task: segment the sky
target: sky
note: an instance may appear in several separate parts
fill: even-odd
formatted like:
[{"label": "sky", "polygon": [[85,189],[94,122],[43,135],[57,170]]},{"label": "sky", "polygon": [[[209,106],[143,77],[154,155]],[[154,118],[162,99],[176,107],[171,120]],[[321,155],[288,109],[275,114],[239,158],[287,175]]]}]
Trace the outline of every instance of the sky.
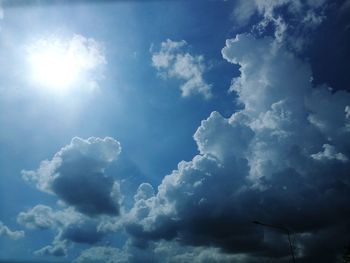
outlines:
[{"label": "sky", "polygon": [[85,1],[45,0],[39,1],[3,0],[0,8],[0,262],[71,262],[75,263],[176,262],[212,263],[216,262],[259,263],[293,262],[286,229],[290,232],[295,262],[340,262],[350,242],[350,77],[350,1],[312,0],[142,1]]}]

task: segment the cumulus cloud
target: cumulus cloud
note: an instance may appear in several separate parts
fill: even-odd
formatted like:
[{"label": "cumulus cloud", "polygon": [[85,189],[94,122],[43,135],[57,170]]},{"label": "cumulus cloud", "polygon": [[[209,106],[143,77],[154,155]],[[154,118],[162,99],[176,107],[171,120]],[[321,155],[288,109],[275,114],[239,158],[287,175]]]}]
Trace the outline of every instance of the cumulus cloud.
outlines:
[{"label": "cumulus cloud", "polygon": [[204,57],[201,55],[193,55],[186,51],[187,46],[187,42],[183,40],[178,42],[168,39],[163,42],[162,41],[160,50],[152,53],[152,64],[158,71],[160,76],[167,78],[175,78],[185,82],[180,87],[181,93],[184,98],[195,94],[199,94],[203,96],[207,99],[212,96],[211,89],[211,85],[206,83],[203,77],[204,73],[207,69],[204,62]]},{"label": "cumulus cloud", "polygon": [[18,213],[17,222],[30,229],[52,229],[56,231],[56,235],[51,245],[46,246],[34,252],[39,255],[65,256],[71,244],[76,243],[95,244],[102,240],[109,230],[104,226],[111,222],[110,217],[119,215],[120,203],[119,184],[114,178],[105,173],[105,169],[117,158],[121,151],[120,143],[111,137],[102,138],[91,137],[85,140],[75,136],[71,142],[56,153],[52,159],[43,161],[37,170],[29,171],[22,171],[22,175],[25,180],[33,184],[40,190],[58,197],[64,208],[56,210],[49,206],[39,204],[29,210]]},{"label": "cumulus cloud", "polygon": [[25,234],[24,231],[11,230],[11,229],[2,222],[0,220],[0,236],[2,236],[7,237],[11,239],[16,240],[23,238]]},{"label": "cumulus cloud", "polygon": [[117,215],[119,212],[119,185],[114,178],[105,174],[105,170],[111,162],[117,158],[121,150],[119,142],[109,137],[103,139],[92,137],[86,140],[76,137],[74,137],[70,144],[64,147],[58,152],[54,156],[51,160],[44,160],[36,171],[22,171],[22,175],[25,180],[35,184],[38,189],[55,195],[67,204],[73,207],[78,211],[89,216],[93,216],[105,214],[110,215]]},{"label": "cumulus cloud", "polygon": [[[347,127],[347,106],[350,100],[350,94],[344,91],[332,92],[326,87],[314,87],[310,81],[312,74],[310,67],[287,50],[284,46],[276,45],[276,39],[270,37],[256,38],[247,33],[228,40],[222,51],[224,59],[240,66],[240,77],[233,80],[230,90],[236,93],[245,109],[235,112],[230,118],[225,118],[215,111],[200,126],[194,136],[200,153],[190,161],[179,163],[178,168],[165,177],[155,193],[149,184],[141,185],[135,196],[135,204],[126,216],[125,228],[132,237],[132,243],[137,249],[146,250],[148,244],[162,240],[176,240],[182,246],[211,247],[223,253],[239,256],[242,262],[289,262],[288,241],[283,234],[250,224],[252,220],[258,219],[272,224],[286,226],[295,232],[297,258],[302,262],[334,262],[349,235],[348,222],[350,218],[349,201],[350,180],[348,176],[350,147],[348,141],[349,131]],[[314,253],[316,249],[332,235],[340,237],[332,242],[331,249],[324,253]]]}]

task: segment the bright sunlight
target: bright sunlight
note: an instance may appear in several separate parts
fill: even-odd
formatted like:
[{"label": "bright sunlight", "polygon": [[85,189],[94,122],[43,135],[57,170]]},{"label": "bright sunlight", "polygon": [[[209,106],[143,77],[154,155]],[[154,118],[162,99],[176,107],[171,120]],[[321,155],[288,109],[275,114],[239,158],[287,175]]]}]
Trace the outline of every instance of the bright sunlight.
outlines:
[{"label": "bright sunlight", "polygon": [[31,78],[35,85],[47,89],[61,92],[72,88],[82,80],[87,77],[86,74],[89,70],[93,69],[97,64],[101,63],[98,51],[94,43],[91,43],[91,41],[80,36],[74,36],[71,40],[51,39],[40,40],[32,44],[28,49],[28,58],[31,74]]}]

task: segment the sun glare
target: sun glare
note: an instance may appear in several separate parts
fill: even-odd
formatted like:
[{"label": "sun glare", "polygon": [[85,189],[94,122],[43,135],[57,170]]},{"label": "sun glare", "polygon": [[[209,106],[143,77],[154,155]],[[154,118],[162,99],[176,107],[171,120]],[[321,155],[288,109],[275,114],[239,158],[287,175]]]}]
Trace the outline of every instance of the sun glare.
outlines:
[{"label": "sun glare", "polygon": [[32,66],[34,80],[40,84],[50,87],[59,87],[63,88],[71,85],[77,77],[79,73],[79,67],[77,63],[76,59],[73,54],[68,54],[60,51],[54,50],[45,50],[40,53],[34,54],[30,58]]},{"label": "sun glare", "polygon": [[78,81],[86,66],[86,59],[72,43],[68,41],[66,42],[58,40],[46,40],[44,41],[39,41],[29,48],[29,53],[28,57],[31,73],[31,77],[35,85],[48,89],[58,91],[66,90],[73,87]]}]

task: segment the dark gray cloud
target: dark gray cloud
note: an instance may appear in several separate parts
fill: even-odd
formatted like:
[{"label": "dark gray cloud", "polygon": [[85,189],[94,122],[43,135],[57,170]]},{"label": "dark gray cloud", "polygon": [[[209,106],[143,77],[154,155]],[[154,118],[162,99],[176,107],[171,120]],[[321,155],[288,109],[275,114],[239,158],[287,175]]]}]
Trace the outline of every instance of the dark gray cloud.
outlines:
[{"label": "dark gray cloud", "polygon": [[105,170],[109,165],[113,161],[117,158],[121,150],[120,143],[111,138],[107,137],[103,139],[92,137],[86,140],[77,137],[72,139],[71,143],[63,148],[49,161],[43,161],[37,171],[21,171],[25,180],[34,182],[38,189],[55,195],[67,204],[72,206],[80,212],[90,216],[103,215],[101,214],[116,215],[119,213],[119,185],[112,176],[105,174]]},{"label": "dark gray cloud", "polygon": [[104,233],[98,231],[98,223],[95,221],[91,221],[87,220],[87,221],[80,222],[73,224],[71,224],[64,228],[61,237],[62,240],[68,240],[76,243],[80,243],[93,244],[98,242],[103,238],[104,234]]}]

